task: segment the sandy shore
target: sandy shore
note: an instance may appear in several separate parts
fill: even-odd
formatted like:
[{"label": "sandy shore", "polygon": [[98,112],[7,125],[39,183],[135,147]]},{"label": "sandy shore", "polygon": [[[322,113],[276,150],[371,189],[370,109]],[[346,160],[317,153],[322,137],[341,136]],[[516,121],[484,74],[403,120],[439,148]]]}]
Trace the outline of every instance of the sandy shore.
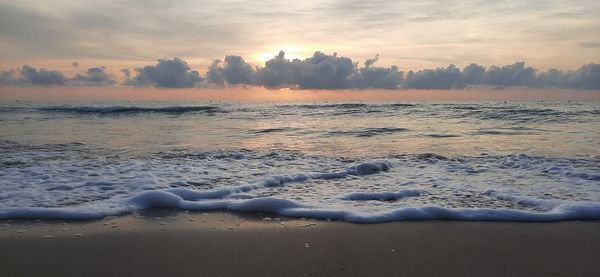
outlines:
[{"label": "sandy shore", "polygon": [[519,223],[465,222],[433,221],[423,222],[404,222],[369,225],[358,225],[349,223],[275,218],[269,215],[251,215],[224,213],[186,213],[167,211],[160,211],[87,222],[0,221],[0,276],[597,276],[600,272],[600,222]]}]

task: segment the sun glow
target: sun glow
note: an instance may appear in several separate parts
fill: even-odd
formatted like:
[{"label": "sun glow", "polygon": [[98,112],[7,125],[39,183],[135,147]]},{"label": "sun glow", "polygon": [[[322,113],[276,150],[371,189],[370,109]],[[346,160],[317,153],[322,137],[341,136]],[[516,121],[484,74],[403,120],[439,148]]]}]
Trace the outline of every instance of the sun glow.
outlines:
[{"label": "sun glow", "polygon": [[279,51],[285,52],[285,58],[290,60],[297,59],[304,59],[312,54],[309,49],[298,47],[274,47],[266,51],[258,54],[253,57],[257,62],[264,63],[278,55]]}]

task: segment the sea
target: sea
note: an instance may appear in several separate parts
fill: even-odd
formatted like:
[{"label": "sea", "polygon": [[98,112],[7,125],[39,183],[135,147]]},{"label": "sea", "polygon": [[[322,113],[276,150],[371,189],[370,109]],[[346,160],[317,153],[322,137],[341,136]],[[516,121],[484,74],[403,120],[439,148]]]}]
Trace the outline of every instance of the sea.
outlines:
[{"label": "sea", "polygon": [[0,219],[51,219],[84,220],[135,213],[148,209],[172,209],[194,211],[224,211],[273,214],[290,217],[337,220],[358,223],[373,223],[413,220],[540,221],[600,220],[600,101],[564,101],[418,102],[266,102],[256,103],[195,101],[171,102],[118,101],[114,102],[0,102]]}]

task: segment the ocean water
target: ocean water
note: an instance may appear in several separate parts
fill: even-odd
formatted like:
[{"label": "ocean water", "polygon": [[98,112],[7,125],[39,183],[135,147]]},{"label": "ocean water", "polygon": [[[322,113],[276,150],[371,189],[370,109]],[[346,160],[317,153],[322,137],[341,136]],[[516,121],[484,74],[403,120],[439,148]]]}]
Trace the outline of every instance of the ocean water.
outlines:
[{"label": "ocean water", "polygon": [[63,104],[32,102],[0,102],[0,219],[23,218],[88,219],[129,213],[150,208],[172,208],[186,210],[221,210],[274,213],[286,216],[341,220],[360,223],[431,219],[514,221],[543,221],[600,219],[600,102],[508,102],[292,103],[150,102],[88,102]]}]

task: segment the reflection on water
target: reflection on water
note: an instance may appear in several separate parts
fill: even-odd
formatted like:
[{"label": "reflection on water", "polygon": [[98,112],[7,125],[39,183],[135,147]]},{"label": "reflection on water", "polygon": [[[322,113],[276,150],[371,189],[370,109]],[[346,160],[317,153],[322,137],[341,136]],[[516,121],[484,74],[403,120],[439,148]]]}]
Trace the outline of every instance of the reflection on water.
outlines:
[{"label": "reflection on water", "polygon": [[600,110],[597,102],[518,102],[512,103],[490,102],[442,103],[417,102],[413,103],[340,103],[303,104],[271,103],[266,104],[133,102],[115,103],[87,103],[60,105],[37,103],[4,103],[0,109],[0,140],[36,144],[81,142],[93,147],[127,150],[134,152],[151,152],[175,148],[209,150],[245,149],[266,151],[289,150],[315,155],[336,156],[377,156],[402,153],[436,153],[447,156],[468,156],[484,154],[503,154],[524,153],[547,156],[582,157],[599,156],[600,134]]}]

